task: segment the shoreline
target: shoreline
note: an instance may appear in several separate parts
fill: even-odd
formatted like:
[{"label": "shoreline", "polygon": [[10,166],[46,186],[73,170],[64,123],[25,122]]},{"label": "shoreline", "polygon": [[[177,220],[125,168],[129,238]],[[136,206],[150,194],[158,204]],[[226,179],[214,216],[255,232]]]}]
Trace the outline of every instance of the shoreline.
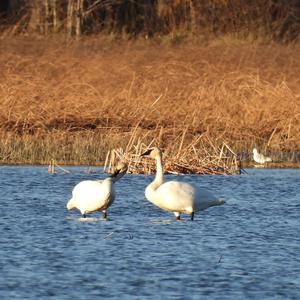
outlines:
[{"label": "shoreline", "polygon": [[[185,155],[183,149],[194,146],[196,150],[203,144],[198,139],[205,136],[212,151],[225,143],[236,153],[245,153],[247,158],[254,147],[266,154],[276,154],[274,161],[284,161],[290,167],[290,161],[299,160],[300,146],[300,88],[298,81],[300,70],[300,43],[289,45],[218,39],[204,45],[188,43],[175,46],[156,44],[152,41],[110,42],[87,37],[81,41],[64,44],[57,40],[34,39],[30,37],[9,37],[0,43],[0,80],[0,162],[5,163],[48,164],[52,158],[61,165],[96,165],[104,161],[108,150],[120,148],[131,150],[139,141],[147,145],[153,143],[173,155]],[[281,157],[278,153],[288,154]],[[193,158],[191,150],[189,159]]]},{"label": "shoreline", "polygon": [[[268,166],[262,165],[263,166],[257,165],[256,166],[252,163],[248,163],[243,165],[243,169],[296,169],[300,168],[300,162],[295,162],[297,163],[274,163]],[[10,166],[31,167],[43,167],[48,168],[49,164],[27,163],[5,163],[1,162],[0,167]],[[82,168],[104,168],[104,162],[102,162],[102,163],[90,165],[82,164],[74,164],[58,165],[59,167],[66,168],[70,167],[73,168],[77,167]],[[202,174],[185,174],[182,173],[177,175],[204,175]],[[137,173],[133,175],[139,175],[141,174]],[[171,173],[167,173],[171,175],[173,174]],[[218,175],[220,174],[216,174],[214,175]],[[228,173],[227,175],[224,176],[228,176]]]}]

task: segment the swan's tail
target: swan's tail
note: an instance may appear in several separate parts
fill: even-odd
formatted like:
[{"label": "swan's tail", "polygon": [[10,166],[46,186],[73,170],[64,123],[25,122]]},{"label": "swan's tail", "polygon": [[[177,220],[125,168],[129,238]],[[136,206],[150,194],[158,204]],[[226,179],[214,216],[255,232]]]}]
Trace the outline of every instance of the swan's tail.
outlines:
[{"label": "swan's tail", "polygon": [[266,157],[265,160],[267,162],[271,162],[273,160],[269,157]]}]

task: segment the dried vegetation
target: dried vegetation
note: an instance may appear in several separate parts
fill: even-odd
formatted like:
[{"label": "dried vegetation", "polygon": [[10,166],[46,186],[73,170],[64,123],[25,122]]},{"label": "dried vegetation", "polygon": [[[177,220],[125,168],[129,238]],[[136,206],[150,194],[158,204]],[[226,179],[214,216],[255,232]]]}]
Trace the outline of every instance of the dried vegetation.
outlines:
[{"label": "dried vegetation", "polygon": [[148,145],[154,140],[177,164],[175,172],[196,172],[188,168],[196,164],[191,158],[202,162],[205,156],[194,154],[204,148],[198,144],[200,136],[218,150],[206,153],[217,158],[224,144],[237,153],[242,153],[244,161],[254,145],[270,153],[288,152],[295,162],[300,148],[300,86],[299,82],[300,66],[299,44],[287,45],[243,42],[232,39],[216,39],[205,44],[190,42],[180,45],[161,45],[154,41],[110,41],[90,38],[82,39],[79,43],[55,39],[34,39],[15,37],[1,42],[0,47],[0,154],[2,163],[48,163],[52,158],[61,164],[103,164],[108,150],[121,147],[125,149],[133,135],[136,141]]}]

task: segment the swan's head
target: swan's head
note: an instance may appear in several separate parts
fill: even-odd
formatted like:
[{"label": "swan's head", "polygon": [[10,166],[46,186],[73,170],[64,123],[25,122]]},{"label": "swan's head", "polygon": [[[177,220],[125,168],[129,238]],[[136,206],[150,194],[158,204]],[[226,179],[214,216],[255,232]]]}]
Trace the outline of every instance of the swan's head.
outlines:
[{"label": "swan's head", "polygon": [[111,176],[113,178],[117,177],[118,178],[122,177],[127,171],[128,167],[129,166],[125,163],[123,162],[118,162],[118,164],[113,167],[111,171],[112,171]]},{"label": "swan's head", "polygon": [[253,154],[257,154],[258,152],[256,148],[253,149]]},{"label": "swan's head", "polygon": [[155,159],[157,157],[162,155],[161,150],[157,147],[153,147],[151,148],[150,148],[140,155],[141,156],[150,156],[150,157]]}]

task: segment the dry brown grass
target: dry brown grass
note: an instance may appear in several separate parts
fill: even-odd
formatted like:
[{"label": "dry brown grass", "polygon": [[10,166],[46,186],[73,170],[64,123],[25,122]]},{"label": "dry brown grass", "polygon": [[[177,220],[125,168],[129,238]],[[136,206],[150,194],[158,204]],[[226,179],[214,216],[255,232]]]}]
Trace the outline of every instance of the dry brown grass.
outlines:
[{"label": "dry brown grass", "polygon": [[[177,148],[178,136],[185,130],[185,142],[189,143],[196,136],[204,133],[217,143],[224,141],[235,151],[250,151],[254,144],[267,151],[300,151],[300,86],[299,82],[300,66],[300,45],[285,46],[276,44],[269,45],[231,40],[216,40],[203,45],[190,43],[175,47],[168,44],[162,45],[152,41],[116,42],[89,38],[76,43],[59,40],[42,40],[17,37],[0,41],[0,121],[2,162],[27,162],[46,163],[51,156],[61,163],[94,163],[104,160],[106,151],[110,148],[126,145],[133,129],[138,125],[135,133],[150,139],[157,137],[161,146]],[[30,149],[27,158],[26,149]]]},{"label": "dry brown grass", "polygon": [[[185,142],[185,138],[186,130],[179,137],[174,149],[174,143],[166,147],[163,153],[164,169],[164,173],[175,174],[213,174],[232,175],[241,174],[245,171],[240,161],[235,153],[231,150],[229,146],[224,143],[219,147],[206,136],[202,135],[197,136],[188,144],[184,146]],[[128,173],[141,174],[148,174],[155,173],[156,168],[156,164],[154,160],[143,156],[142,153],[159,143],[155,138],[147,145],[143,143],[141,138],[136,139],[136,135],[133,134],[125,149],[123,148],[114,149],[108,152],[104,164],[104,169],[107,173],[119,161],[124,161],[128,163]]]}]

